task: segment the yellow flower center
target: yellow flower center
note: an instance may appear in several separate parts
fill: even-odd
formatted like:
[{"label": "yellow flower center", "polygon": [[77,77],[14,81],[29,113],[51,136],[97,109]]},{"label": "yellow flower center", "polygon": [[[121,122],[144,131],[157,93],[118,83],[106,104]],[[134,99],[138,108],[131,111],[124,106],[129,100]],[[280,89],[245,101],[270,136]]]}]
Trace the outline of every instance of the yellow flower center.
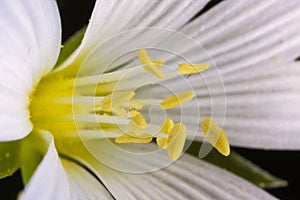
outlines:
[{"label": "yellow flower center", "polygon": [[[159,60],[151,60],[146,51],[142,49],[137,52],[137,56],[142,64],[133,71],[127,70],[122,70],[114,72],[105,73],[100,76],[90,76],[75,78],[76,77],[65,78],[63,74],[58,73],[44,77],[40,82],[31,96],[31,102],[29,108],[31,115],[31,120],[35,129],[47,130],[51,132],[56,140],[60,140],[73,137],[77,137],[81,134],[91,134],[98,137],[113,138],[116,143],[148,143],[155,139],[159,148],[167,148],[169,157],[173,160],[178,159],[183,150],[188,131],[184,124],[179,122],[174,124],[173,120],[169,118],[164,121],[157,127],[149,125],[143,113],[143,108],[159,103],[162,110],[171,109],[193,99],[195,95],[192,91],[185,91],[180,93],[168,95],[163,99],[147,99],[135,98],[136,94],[130,85],[124,85],[121,90],[115,91],[114,88],[118,81],[124,74],[133,73],[132,76],[138,76],[139,73],[148,73],[158,79],[166,79],[169,75],[162,73],[163,61]],[[198,73],[208,68],[208,64],[179,64],[178,69],[178,74],[187,74]],[[210,138],[214,138],[214,129],[210,129],[206,128],[205,131]],[[224,154],[228,154],[228,148],[224,148],[221,143],[224,139],[216,141],[218,147],[225,149]],[[90,90],[94,91],[94,96],[87,95]],[[209,139],[210,142],[217,139]],[[94,88],[90,85],[97,85]],[[205,126],[209,123],[205,121]]]}]

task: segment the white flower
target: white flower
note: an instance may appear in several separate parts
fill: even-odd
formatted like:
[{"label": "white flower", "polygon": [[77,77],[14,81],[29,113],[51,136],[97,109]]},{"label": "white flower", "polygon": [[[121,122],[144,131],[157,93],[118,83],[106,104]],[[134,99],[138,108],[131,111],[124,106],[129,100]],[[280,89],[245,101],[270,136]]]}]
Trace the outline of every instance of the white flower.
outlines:
[{"label": "white flower", "polygon": [[[300,16],[300,2],[296,0],[286,1],[240,1],[228,0],[219,4],[203,15],[190,22],[193,16],[207,4],[208,0],[163,1],[97,0],[88,28],[81,44],[73,54],[58,68],[53,69],[59,54],[61,42],[61,33],[59,13],[54,0],[20,0],[16,1],[2,0],[0,4],[0,77],[1,114],[0,119],[0,142],[17,141],[12,143],[20,149],[21,161],[11,162],[12,170],[21,167],[25,182],[29,181],[20,199],[142,199],[146,198],[161,199],[273,199],[266,192],[234,175],[188,155],[184,155],[172,165],[151,173],[135,174],[118,171],[108,167],[92,156],[108,154],[109,164],[121,165],[138,167],[152,171],[158,165],[168,162],[163,154],[159,154],[153,159],[143,156],[136,159],[111,152],[106,149],[106,143],[101,143],[101,138],[92,133],[86,137],[97,143],[87,150],[82,144],[80,138],[69,129],[82,128],[80,123],[85,120],[92,121],[89,116],[77,115],[76,98],[72,97],[74,91],[67,88],[78,80],[84,82],[93,75],[103,72],[102,64],[119,54],[122,46],[131,42],[117,43],[107,49],[98,47],[104,40],[122,32],[136,28],[157,27],[177,30],[191,37],[203,45],[218,67],[226,87],[227,99],[227,115],[225,127],[230,143],[237,146],[270,149],[300,149],[299,127],[299,83],[300,65],[295,61],[300,51],[300,28],[298,24]],[[204,59],[198,53],[187,47],[190,56],[196,58],[194,62],[201,63]],[[223,92],[223,88],[219,88],[217,84],[212,84],[212,92],[217,96]],[[73,122],[66,122],[68,118],[67,114],[73,114],[80,126],[74,126]],[[67,106],[53,103],[50,95],[60,102],[72,100]],[[152,149],[152,144],[134,146],[136,150]],[[203,86],[191,76],[190,82],[198,87]],[[139,132],[144,122],[139,117],[137,130]],[[204,111],[210,98],[202,98]],[[103,131],[113,138],[115,131]],[[84,69],[79,78],[77,72],[80,67]],[[216,111],[215,116],[222,118],[223,114]],[[103,115],[103,123],[111,119]],[[152,72],[155,76],[164,77],[158,72]],[[122,110],[112,111],[121,116]],[[33,168],[40,160],[39,164],[32,175]],[[145,44],[153,43],[152,36]],[[191,112],[190,119],[198,118]],[[116,124],[122,124],[122,119],[117,119]],[[93,171],[94,177],[84,166]],[[106,86],[101,85],[102,93]],[[223,105],[217,102],[216,108]]]}]

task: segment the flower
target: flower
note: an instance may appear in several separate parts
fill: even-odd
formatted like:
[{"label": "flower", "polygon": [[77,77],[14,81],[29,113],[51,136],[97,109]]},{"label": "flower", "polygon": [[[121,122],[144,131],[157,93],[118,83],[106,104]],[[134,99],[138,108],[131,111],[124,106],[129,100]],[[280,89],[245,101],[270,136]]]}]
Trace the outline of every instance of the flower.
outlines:
[{"label": "flower", "polygon": [[[58,10],[53,0],[10,1],[1,1],[1,48],[0,53],[1,79],[1,131],[0,138],[6,166],[1,171],[1,176],[9,175],[20,167],[24,181],[27,185],[20,199],[49,199],[148,198],[190,198],[267,199],[272,197],[255,186],[230,173],[188,155],[184,155],[173,164],[160,170],[155,170],[169,164],[169,160],[162,152],[150,157],[144,152],[153,151],[153,145],[134,145],[126,144],[126,151],[114,151],[106,137],[114,138],[117,143],[136,142],[148,143],[153,135],[144,135],[146,121],[138,110],[142,101],[134,101],[134,90],[118,91],[106,82],[117,77],[122,89],[146,81],[143,77],[161,79],[168,75],[159,69],[164,60],[151,56],[141,47],[137,50],[139,59],[145,72],[133,73],[128,69],[125,74],[132,74],[138,77],[123,77],[123,72],[112,70],[119,65],[106,66],[107,62],[124,51],[126,46],[137,43],[147,45],[171,41],[175,48],[181,46],[183,41],[168,37],[159,38],[140,29],[124,36],[122,32],[136,28],[157,27],[177,30],[191,37],[203,45],[218,66],[227,90],[227,115],[225,129],[231,144],[246,147],[282,149],[298,149],[300,141],[297,132],[299,126],[296,122],[299,117],[298,95],[299,87],[299,64],[295,61],[300,47],[299,28],[297,24],[300,12],[299,1],[280,2],[276,1],[224,1],[203,15],[191,21],[192,17],[208,3],[204,0],[169,1],[97,1],[88,28],[80,45],[72,55],[59,66],[54,68],[60,49],[60,22]],[[171,119],[167,119],[160,128],[168,131],[156,141],[159,147],[171,146],[166,138],[176,136],[174,148],[168,149],[170,158],[176,160],[180,154],[187,131],[184,124],[178,123],[174,126]],[[182,73],[197,71],[203,59],[193,45],[184,50],[196,61],[192,64],[180,63],[178,71]],[[191,99],[195,94],[189,93],[176,93],[176,97],[168,95],[158,101],[163,109],[167,109]],[[204,119],[201,125],[208,140],[214,132],[224,132],[210,119]],[[217,81],[218,74],[209,74],[213,92],[218,98],[223,91]],[[226,142],[212,141],[217,149],[225,155],[229,153]],[[140,135],[119,135],[118,129],[129,123],[129,130]],[[124,108],[136,108],[129,113],[130,120],[123,120]],[[186,85],[180,80],[169,84],[182,89],[186,89]],[[90,116],[90,107],[85,107],[86,101],[101,117]],[[189,119],[197,119],[198,113],[189,108]],[[201,86],[194,75],[188,78],[192,85]],[[83,94],[94,93],[102,95],[91,98],[81,98]],[[141,157],[126,152],[131,149],[144,153]],[[100,123],[105,137],[99,135],[99,127],[93,123]],[[143,91],[154,95],[156,86]],[[223,117],[222,109],[216,109],[216,116]],[[137,170],[152,171],[149,173],[132,174]],[[103,41],[118,34],[112,43]],[[217,101],[215,107],[222,107],[224,101]],[[203,107],[210,98],[203,98]],[[90,127],[89,132],[82,132],[85,127]],[[114,113],[114,118],[105,114],[109,112]],[[207,124],[214,124],[212,131]],[[112,166],[116,168],[120,167],[122,171],[110,168]],[[79,136],[75,133],[76,127],[79,131]],[[85,86],[91,83],[96,87]],[[160,89],[158,94],[165,94]],[[135,40],[132,44],[129,39]]]}]

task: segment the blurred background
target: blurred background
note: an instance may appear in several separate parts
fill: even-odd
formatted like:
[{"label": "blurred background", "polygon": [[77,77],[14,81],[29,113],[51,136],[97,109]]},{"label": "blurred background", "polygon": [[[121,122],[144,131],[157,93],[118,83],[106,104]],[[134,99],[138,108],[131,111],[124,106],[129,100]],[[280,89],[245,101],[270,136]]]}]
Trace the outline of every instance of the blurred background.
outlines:
[{"label": "blurred background", "polygon": [[[237,148],[231,148],[236,152],[248,159],[262,168],[279,178],[288,181],[288,186],[286,187],[270,189],[266,189],[267,191],[280,199],[300,199],[300,151],[275,151],[253,150]],[[95,1],[93,0],[58,0],[58,3],[62,19],[63,41],[67,39],[75,32],[87,24],[93,9]],[[20,173],[18,170],[13,176],[0,180],[0,199],[16,199],[17,193],[23,189]],[[220,0],[212,0],[199,14],[199,15],[208,10],[220,2]]]}]

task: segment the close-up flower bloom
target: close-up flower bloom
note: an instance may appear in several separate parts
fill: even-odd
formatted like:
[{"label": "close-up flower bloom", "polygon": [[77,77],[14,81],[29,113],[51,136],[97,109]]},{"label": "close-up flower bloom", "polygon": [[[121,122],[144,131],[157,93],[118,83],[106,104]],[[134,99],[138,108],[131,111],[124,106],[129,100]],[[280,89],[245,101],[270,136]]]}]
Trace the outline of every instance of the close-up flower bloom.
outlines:
[{"label": "close-up flower bloom", "polygon": [[[207,0],[97,0],[88,24],[63,45],[60,14],[55,0],[0,0],[0,97],[0,178],[8,177],[20,169],[25,187],[17,197],[22,200],[43,199],[236,199],[276,199],[272,195],[234,173],[201,159],[213,149],[226,159],[231,153],[230,147],[279,150],[300,150],[299,122],[300,110],[299,101],[300,71],[298,59],[300,52],[300,1],[260,0],[224,0],[202,14],[201,10],[211,1]],[[193,142],[202,145],[198,156],[186,151]]]}]

